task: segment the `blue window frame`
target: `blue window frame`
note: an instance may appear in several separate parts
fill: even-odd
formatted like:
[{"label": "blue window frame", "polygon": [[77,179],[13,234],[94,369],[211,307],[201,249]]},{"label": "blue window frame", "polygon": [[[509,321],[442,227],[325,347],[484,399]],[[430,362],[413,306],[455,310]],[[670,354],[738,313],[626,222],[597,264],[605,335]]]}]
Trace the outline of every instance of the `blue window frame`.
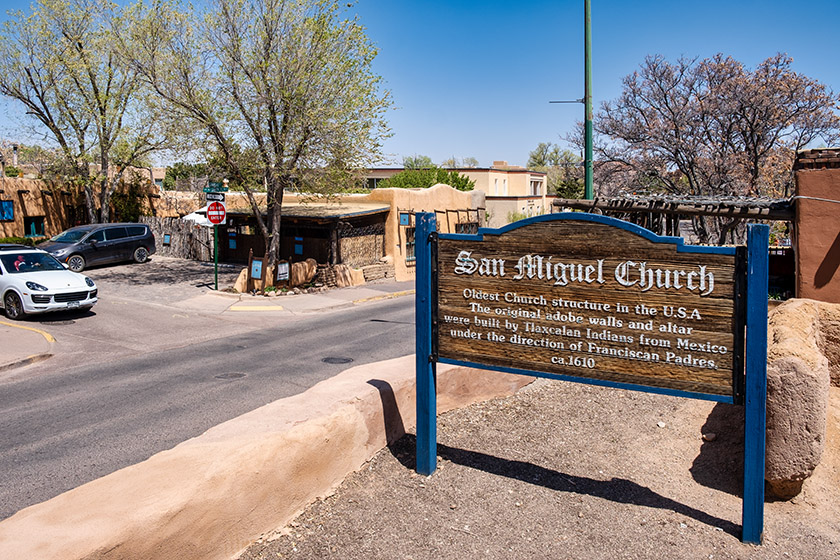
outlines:
[{"label": "blue window frame", "polygon": [[13,201],[9,200],[0,200],[0,221],[14,221],[14,206]]}]

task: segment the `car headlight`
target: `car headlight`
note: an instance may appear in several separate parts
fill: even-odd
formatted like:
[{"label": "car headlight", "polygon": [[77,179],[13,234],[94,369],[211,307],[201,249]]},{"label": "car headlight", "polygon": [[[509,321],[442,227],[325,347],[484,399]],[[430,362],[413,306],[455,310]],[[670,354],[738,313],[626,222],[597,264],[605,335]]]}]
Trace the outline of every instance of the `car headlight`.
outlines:
[{"label": "car headlight", "polygon": [[95,285],[94,281],[87,277],[85,277],[85,281],[88,286],[91,287],[95,287]]},{"label": "car headlight", "polygon": [[65,255],[68,251],[69,250],[65,248],[63,249],[59,249],[50,253],[54,256],[59,257]]},{"label": "car headlight", "polygon": [[48,288],[45,287],[37,283],[31,281],[27,281],[26,286],[30,289],[34,291],[48,291]]}]

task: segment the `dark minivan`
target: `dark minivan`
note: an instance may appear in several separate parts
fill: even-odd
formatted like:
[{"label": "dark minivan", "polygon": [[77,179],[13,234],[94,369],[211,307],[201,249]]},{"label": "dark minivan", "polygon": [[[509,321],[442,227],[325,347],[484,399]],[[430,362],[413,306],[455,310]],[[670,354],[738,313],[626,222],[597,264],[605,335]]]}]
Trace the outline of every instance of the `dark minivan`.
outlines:
[{"label": "dark minivan", "polygon": [[156,251],[155,238],[149,227],[145,224],[129,223],[112,223],[110,224],[95,224],[73,227],[43,243],[39,244],[40,248],[50,253],[61,262],[67,264],[71,271],[80,272],[88,266],[116,262],[133,260],[139,263],[145,262]]}]

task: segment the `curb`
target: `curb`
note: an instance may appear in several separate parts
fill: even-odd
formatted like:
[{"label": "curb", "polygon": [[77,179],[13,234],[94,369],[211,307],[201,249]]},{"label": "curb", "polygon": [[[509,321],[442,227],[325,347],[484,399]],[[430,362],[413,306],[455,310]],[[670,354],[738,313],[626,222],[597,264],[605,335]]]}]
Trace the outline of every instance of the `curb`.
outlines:
[{"label": "curb", "polygon": [[48,352],[30,356],[4,364],[0,364],[0,372],[2,372],[21,367],[49,359],[54,355]]},{"label": "curb", "polygon": [[[59,560],[135,558],[224,560],[239,557],[254,541],[285,526],[309,503],[328,494],[351,472],[359,469],[378,451],[415,425],[414,354],[378,363],[359,365],[321,382],[302,393],[273,402],[218,425],[197,436],[134,465],[119,470],[23,510],[0,522],[0,541],[8,558],[48,558]],[[438,371],[443,397],[438,403],[439,413],[491,398],[509,395],[531,382],[533,378],[446,365]]]},{"label": "curb", "polygon": [[14,328],[18,328],[35,332],[41,335],[51,344],[56,342],[55,338],[50,334],[43,330],[32,327],[11,323],[4,321],[0,321],[0,324]]},{"label": "curb", "polygon": [[15,359],[10,362],[4,364],[0,364],[0,372],[6,371],[29,365],[49,359],[53,356],[52,350],[56,340],[51,334],[40,329],[23,325],[12,323],[5,321],[0,321],[0,325],[34,332],[40,335],[46,340],[50,347],[49,351],[28,356],[24,358]]}]

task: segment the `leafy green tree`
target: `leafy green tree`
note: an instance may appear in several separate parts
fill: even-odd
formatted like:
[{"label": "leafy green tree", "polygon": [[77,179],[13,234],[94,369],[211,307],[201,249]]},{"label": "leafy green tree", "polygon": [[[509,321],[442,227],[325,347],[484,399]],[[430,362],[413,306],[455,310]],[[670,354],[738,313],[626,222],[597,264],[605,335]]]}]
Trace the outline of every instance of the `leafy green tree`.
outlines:
[{"label": "leafy green tree", "polygon": [[407,169],[381,182],[378,188],[428,188],[440,183],[449,185],[458,190],[465,191],[472,191],[476,183],[467,177],[454,171],[450,171],[437,167],[431,167],[423,169]]},{"label": "leafy green tree", "polygon": [[434,167],[434,163],[432,161],[430,157],[423,155],[416,155],[412,156],[407,156],[403,158],[403,165],[404,169],[425,169],[429,168]]},{"label": "leafy green tree", "polygon": [[188,181],[192,179],[208,177],[208,165],[205,163],[198,163],[194,164],[182,162],[176,162],[166,168],[166,172],[163,182],[164,189],[175,190],[178,186],[179,182]]},{"label": "leafy green tree", "polygon": [[[384,117],[391,104],[389,94],[380,90],[381,80],[370,68],[376,52],[358,21],[341,13],[345,4],[330,0],[303,0],[287,2],[272,0],[215,0],[186,6],[174,0],[161,0],[148,6],[138,5],[132,13],[135,24],[119,33],[122,53],[134,71],[166,102],[172,120],[192,126],[224,161],[231,183],[245,189],[267,248],[267,266],[273,266],[279,255],[283,191],[301,186],[320,191],[343,186],[329,183],[337,175],[323,172],[335,163],[355,169],[365,168],[379,157],[381,145],[389,133]],[[267,220],[263,216],[253,193],[264,186],[267,196]]]},{"label": "leafy green tree", "polygon": [[584,193],[583,171],[581,165],[582,159],[571,150],[561,150],[559,146],[554,144],[541,142],[529,155],[528,168],[537,171],[546,172],[548,192],[563,198],[573,199],[582,197]]},{"label": "leafy green tree", "polygon": [[[0,31],[0,93],[22,104],[43,132],[56,142],[64,157],[67,174],[84,187],[86,205],[90,222],[109,221],[111,197],[127,167],[138,163],[159,145],[155,119],[144,118],[147,101],[142,99],[140,86],[133,70],[123,63],[115,50],[111,29],[127,27],[119,6],[106,0],[36,0],[29,14],[13,12]],[[91,171],[90,163],[98,164],[98,170]]]}]

